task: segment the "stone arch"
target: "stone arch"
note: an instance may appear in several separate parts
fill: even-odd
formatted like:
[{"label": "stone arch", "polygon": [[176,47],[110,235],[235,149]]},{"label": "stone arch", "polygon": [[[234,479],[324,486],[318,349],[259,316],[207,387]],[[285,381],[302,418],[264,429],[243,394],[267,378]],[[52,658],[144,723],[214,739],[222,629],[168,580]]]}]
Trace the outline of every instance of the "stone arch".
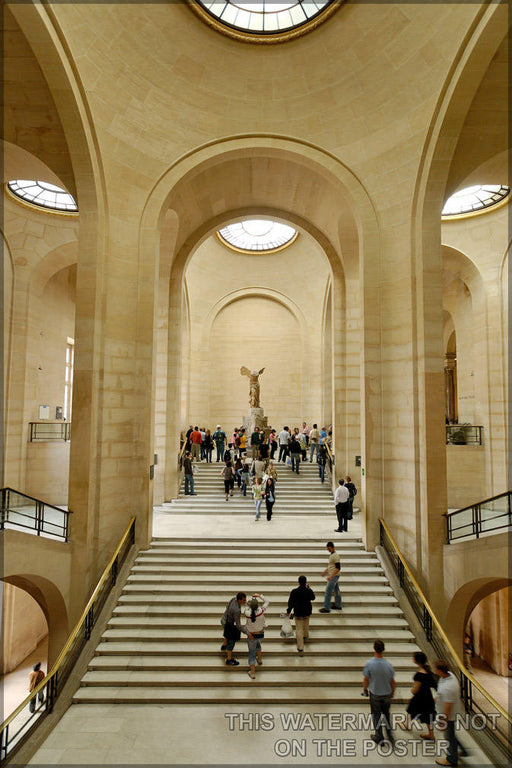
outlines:
[{"label": "stone arch", "polygon": [[303,313],[299,306],[290,298],[283,293],[272,289],[256,286],[249,286],[246,288],[231,292],[220,299],[209,311],[205,319],[203,331],[203,338],[206,339],[210,336],[211,329],[217,315],[225,308],[229,305],[242,299],[251,296],[264,297],[284,306],[296,319],[301,329],[301,336],[303,340],[303,344],[307,347],[307,336],[306,321]]},{"label": "stone arch", "polygon": [[54,582],[46,577],[36,573],[12,573],[2,575],[2,580],[24,590],[37,602],[44,614],[47,622],[49,635],[48,658],[49,667],[55,660],[66,641],[69,633],[68,613],[65,600],[61,592]]},{"label": "stone arch", "polygon": [[486,578],[480,578],[469,581],[459,588],[450,601],[446,614],[445,627],[448,634],[462,658],[462,652],[464,631],[471,614],[480,601],[489,595],[499,590],[512,585],[512,579],[501,576],[490,576]]},{"label": "stone arch", "polygon": [[[309,143],[281,136],[265,135],[243,135],[209,143],[184,155],[160,177],[147,199],[142,216],[139,241],[141,260],[148,264],[158,264],[160,226],[169,207],[176,213],[179,222],[170,283],[169,329],[180,319],[182,295],[178,287],[182,280],[184,266],[194,248],[213,231],[231,219],[256,212],[280,218],[308,232],[325,251],[333,272],[333,290],[336,342],[333,354],[338,385],[335,394],[334,412],[341,415],[344,402],[343,383],[345,373],[343,361],[345,320],[344,313],[344,267],[348,268],[349,254],[357,253],[357,261],[363,266],[358,275],[366,292],[369,324],[379,323],[380,275],[376,269],[365,268],[364,253],[379,254],[379,228],[373,204],[360,181],[343,162]],[[167,430],[165,497],[170,499],[177,485],[174,455],[179,433],[173,428]],[[365,359],[361,363],[366,366],[365,386],[371,387],[372,401],[380,406],[380,361]],[[168,367],[168,402],[171,409],[179,400],[180,372]],[[373,472],[377,517],[382,503],[382,471]],[[269,168],[278,169],[277,178],[287,175],[287,182],[265,189],[265,181]],[[380,418],[368,423],[372,439],[370,448],[381,439],[375,430]],[[169,334],[169,350],[179,348],[179,339]],[[237,178],[241,183],[235,187],[231,184],[235,163],[239,170]],[[252,181],[256,167],[260,172],[260,187],[256,188]],[[175,351],[169,358],[170,363],[181,365]],[[218,182],[216,195],[208,194],[216,178]],[[334,435],[342,433],[341,424],[334,423]],[[343,242],[343,232],[350,232],[351,241]],[[361,497],[364,508],[365,491],[363,486]],[[301,184],[289,182],[300,178]],[[374,451],[377,462],[380,451]],[[175,413],[172,421],[179,422]],[[342,220],[348,225],[339,227]],[[324,204],[328,198],[332,205]]]}]

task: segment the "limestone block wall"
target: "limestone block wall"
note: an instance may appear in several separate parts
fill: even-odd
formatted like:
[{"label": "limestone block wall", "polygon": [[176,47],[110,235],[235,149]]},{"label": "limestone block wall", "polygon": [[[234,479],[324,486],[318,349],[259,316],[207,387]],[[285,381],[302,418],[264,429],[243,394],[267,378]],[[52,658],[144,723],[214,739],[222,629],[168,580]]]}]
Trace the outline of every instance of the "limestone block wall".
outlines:
[{"label": "limestone block wall", "polygon": [[26,466],[26,494],[56,506],[68,506],[70,443],[62,441],[40,441],[27,443]]},{"label": "limestone block wall", "polygon": [[447,505],[449,509],[460,509],[487,498],[486,494],[488,485],[486,475],[486,455],[484,446],[456,445],[446,445],[447,473]]},{"label": "limestone block wall", "polygon": [[[188,415],[183,426],[193,422],[214,428],[219,421],[230,429],[241,423],[248,409],[248,380],[240,375],[241,365],[254,369],[266,368],[260,379],[262,406],[272,426],[300,426],[302,421],[319,422],[328,415],[324,407],[324,392],[332,392],[332,377],[322,365],[325,339],[324,318],[325,287],[329,279],[330,269],[326,258],[317,244],[304,233],[291,246],[277,253],[248,255],[233,252],[212,236],[205,241],[190,260],[186,273],[186,290],[190,332],[188,350],[185,344],[182,391],[188,391]],[[188,330],[185,326],[183,339],[186,343]],[[328,424],[333,419],[330,411]]]},{"label": "limestone block wall", "polygon": [[0,589],[2,608],[2,632],[3,644],[0,670],[0,674],[6,674],[16,668],[37,646],[48,633],[48,626],[44,614],[34,599],[24,590],[7,583],[0,582]]}]

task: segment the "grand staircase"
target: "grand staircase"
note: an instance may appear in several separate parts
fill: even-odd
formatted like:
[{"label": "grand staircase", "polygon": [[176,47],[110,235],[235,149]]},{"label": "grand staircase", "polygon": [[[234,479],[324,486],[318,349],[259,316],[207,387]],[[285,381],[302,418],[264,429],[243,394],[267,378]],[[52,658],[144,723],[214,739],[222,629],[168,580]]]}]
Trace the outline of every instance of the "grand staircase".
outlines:
[{"label": "grand staircase", "polygon": [[[375,554],[365,551],[358,535],[333,534],[342,563],[340,584],[343,598],[343,612],[317,613],[322,604],[325,581],[320,575],[327,562],[326,538],[308,539],[306,529],[301,536],[282,540],[274,538],[251,538],[250,531],[264,524],[248,521],[248,534],[243,538],[192,539],[180,538],[153,539],[149,549],[139,553],[118,603],[72,702],[76,703],[163,704],[181,703],[214,704],[306,704],[310,703],[361,704],[362,668],[372,653],[373,640],[380,637],[386,642],[386,655],[395,667],[397,678],[396,702],[409,700],[412,671],[411,654],[418,649]],[[270,602],[263,646],[263,666],[257,668],[256,681],[247,677],[247,647],[244,636],[234,649],[241,666],[228,667],[220,650],[222,629],[219,621],[227,602],[238,591],[263,593]],[[286,608],[288,593],[303,572],[317,596],[304,656],[298,656],[294,639],[280,638],[281,612]],[[205,512],[205,502],[199,496],[190,498]],[[308,509],[308,498],[304,493],[303,510]]]},{"label": "grand staircase", "polygon": [[[275,510],[276,514],[316,514],[321,515],[334,514],[333,498],[329,482],[320,483],[317,463],[302,462],[299,474],[292,472],[290,467],[276,461],[274,465],[278,473]],[[243,497],[235,485],[234,495],[226,503],[223,480],[220,474],[224,464],[214,462],[197,464],[197,473],[194,477],[194,490],[198,497],[185,496],[183,482],[178,497],[170,505],[173,511],[179,513],[213,514],[254,513],[254,504],[250,490],[247,491],[247,497]]]}]

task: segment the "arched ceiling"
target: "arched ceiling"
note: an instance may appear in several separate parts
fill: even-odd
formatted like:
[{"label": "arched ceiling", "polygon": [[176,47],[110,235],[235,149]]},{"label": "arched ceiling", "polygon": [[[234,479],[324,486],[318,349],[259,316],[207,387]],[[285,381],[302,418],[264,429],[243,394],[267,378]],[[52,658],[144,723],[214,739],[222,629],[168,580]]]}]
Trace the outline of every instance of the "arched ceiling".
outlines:
[{"label": "arched ceiling", "polygon": [[[466,117],[456,148],[452,162],[448,181],[446,199],[458,189],[477,183],[509,184],[508,157],[509,142],[508,113],[508,79],[509,73],[508,50],[508,37],[506,37],[496,52],[478,89]],[[479,166],[483,166],[483,170],[498,174],[500,177],[476,177],[474,172]]]},{"label": "arched ceiling", "polygon": [[[20,148],[26,152],[9,152],[8,170],[11,178],[41,178],[64,187],[75,197],[76,189],[68,147],[54,101],[40,67],[20,28],[8,8],[4,7],[3,54],[3,94],[4,100],[3,123],[3,138],[12,145]],[[32,155],[53,171],[52,178],[38,176],[44,169],[39,162],[34,161],[32,175],[28,176],[31,169],[29,160]]]},{"label": "arched ceiling", "polygon": [[306,167],[296,160],[269,153],[260,156],[255,152],[249,156],[222,159],[217,163],[195,171],[177,184],[168,201],[169,207],[176,212],[180,225],[178,248],[206,222],[218,219],[226,213],[226,220],[235,218],[232,212],[245,210],[249,214],[265,213],[270,216],[274,210],[276,219],[295,224],[299,219],[312,224],[344,256],[344,241],[346,237],[347,253],[353,254],[353,244],[358,240],[356,222],[340,187],[311,167]]}]

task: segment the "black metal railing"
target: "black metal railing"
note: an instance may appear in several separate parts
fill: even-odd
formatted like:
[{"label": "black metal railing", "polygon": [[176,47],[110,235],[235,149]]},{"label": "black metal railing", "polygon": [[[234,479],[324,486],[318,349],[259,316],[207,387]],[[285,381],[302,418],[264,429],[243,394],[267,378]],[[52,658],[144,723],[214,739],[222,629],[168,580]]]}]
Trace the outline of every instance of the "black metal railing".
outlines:
[{"label": "black metal railing", "polygon": [[483,534],[493,533],[507,529],[512,528],[512,491],[506,492],[469,506],[446,514],[447,528],[447,543],[457,540],[469,538],[478,538]]},{"label": "black metal railing", "polygon": [[409,566],[397,546],[384,520],[380,519],[380,544],[386,552],[396,574],[400,585],[423,629],[435,657],[439,659],[445,659],[451,667],[453,672],[459,676],[462,700],[470,722],[478,722],[474,729],[484,731],[510,763],[512,756],[510,737],[512,725],[512,717],[485,690],[480,684],[465,668],[438,620],[416,580]]},{"label": "black metal railing", "polygon": [[11,529],[21,529],[40,536],[62,539],[67,542],[69,538],[69,515],[72,514],[71,510],[64,510],[10,488],[6,487],[0,490],[0,530]]},{"label": "black metal railing", "polygon": [[71,435],[71,422],[29,422],[29,442],[58,440],[67,442],[70,441]]},{"label": "black metal railing", "polygon": [[135,542],[135,518],[132,518],[122,538],[91,596],[80,618],[52,668],[44,679],[4,722],[0,730],[0,762],[6,761],[29,737],[46,716],[51,713],[58,697],[64,686],[85,645],[90,638],[92,630],[111,591],[116,582],[119,571],[126,560]]},{"label": "black metal railing", "polygon": [[483,445],[483,426],[463,425],[446,425],[446,444],[455,445]]}]

